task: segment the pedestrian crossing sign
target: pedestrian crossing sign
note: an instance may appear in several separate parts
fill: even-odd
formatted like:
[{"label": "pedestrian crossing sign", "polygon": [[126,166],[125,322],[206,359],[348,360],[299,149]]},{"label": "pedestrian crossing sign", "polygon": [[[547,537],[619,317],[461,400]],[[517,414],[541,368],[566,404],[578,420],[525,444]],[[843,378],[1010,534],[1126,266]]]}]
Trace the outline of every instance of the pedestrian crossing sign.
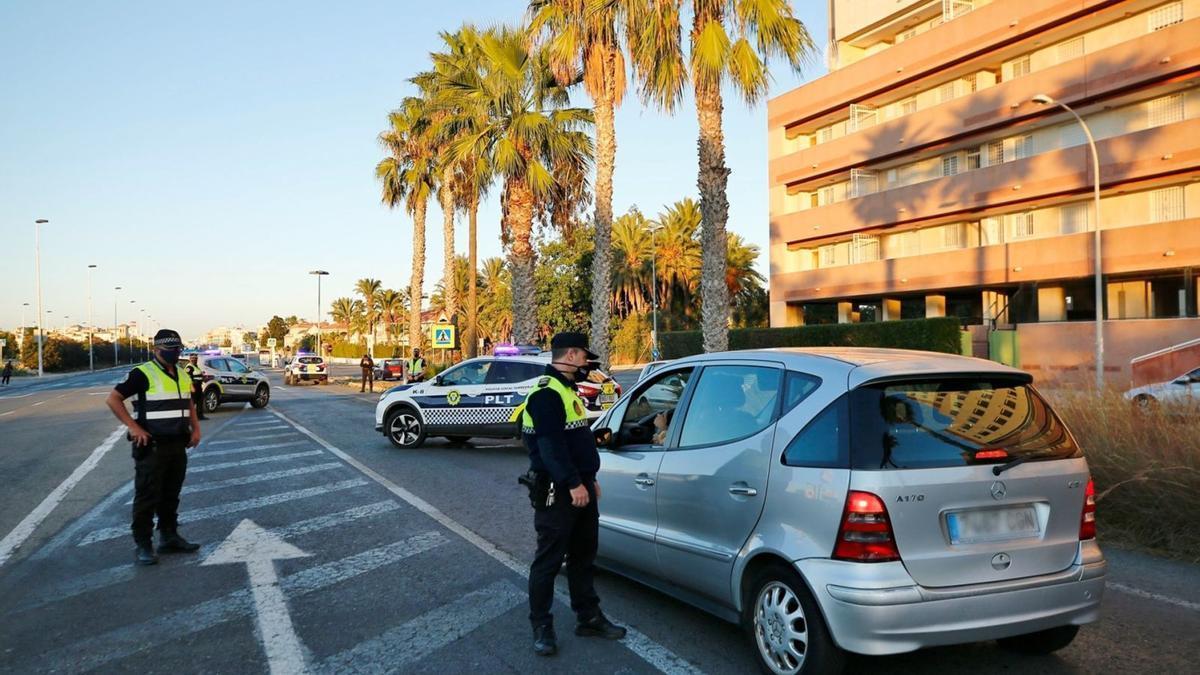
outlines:
[{"label": "pedestrian crossing sign", "polygon": [[435,349],[452,349],[456,348],[456,327],[452,324],[436,324],[431,327],[431,346]]}]

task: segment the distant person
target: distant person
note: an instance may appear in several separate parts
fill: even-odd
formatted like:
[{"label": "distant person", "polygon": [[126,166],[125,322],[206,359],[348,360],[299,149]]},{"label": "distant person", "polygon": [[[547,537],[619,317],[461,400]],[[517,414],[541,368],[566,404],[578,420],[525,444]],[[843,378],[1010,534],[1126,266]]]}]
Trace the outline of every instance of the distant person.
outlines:
[{"label": "distant person", "polygon": [[360,386],[360,392],[365,392],[368,388],[373,394],[373,376],[374,362],[369,354],[364,354],[360,362],[360,366],[362,379]]},{"label": "distant person", "polygon": [[407,364],[407,382],[420,382],[424,380],[425,361],[421,356],[421,351],[414,348],[412,358],[410,358]]},{"label": "distant person", "polygon": [[13,370],[13,364],[10,358],[6,363],[2,374],[2,378],[0,378],[0,384],[7,386],[10,382]]},{"label": "distant person", "polygon": [[[136,367],[108,395],[106,403],[112,412],[128,429],[127,437],[132,441],[132,455],[135,462],[135,478],[131,528],[136,547],[136,565],[152,565],[159,562],[153,544],[154,519],[156,515],[160,541],[157,553],[196,552],[200,546],[184,539],[177,532],[179,498],[187,468],[186,449],[199,445],[201,434],[196,408],[191,399],[192,380],[178,364],[183,345],[179,333],[163,328],[154,336],[154,359]],[[134,395],[136,420],[127,412],[124,401]]]},{"label": "distant person", "polygon": [[203,405],[203,371],[198,362],[198,354],[190,354],[188,363],[182,366],[191,379],[192,385],[191,399],[198,414],[198,419],[203,420],[207,419]]}]

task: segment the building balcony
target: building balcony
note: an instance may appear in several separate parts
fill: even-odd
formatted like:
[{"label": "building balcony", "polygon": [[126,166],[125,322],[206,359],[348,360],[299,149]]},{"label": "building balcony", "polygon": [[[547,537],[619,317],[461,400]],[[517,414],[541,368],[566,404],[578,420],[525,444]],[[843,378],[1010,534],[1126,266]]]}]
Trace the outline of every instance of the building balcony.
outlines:
[{"label": "building balcony", "polygon": [[1037,117],[1061,114],[1058,108],[1043,108],[1030,103],[1033,96],[1042,92],[1070,104],[1104,98],[1200,69],[1200,21],[1188,21],[982,90],[952,101],[884,122],[858,132],[772,159],[769,165],[770,185],[791,184],[811,181],[893,157],[947,145],[963,137]]},{"label": "building balcony", "polygon": [[[1093,273],[1093,232],[949,251],[806,271],[771,274],[771,302],[790,302],[867,297],[950,290],[958,288],[993,287],[1037,281],[1086,277]],[[1176,268],[1182,265],[1200,264],[1200,217],[1183,220],[1103,230],[1103,273],[1108,275]]]}]

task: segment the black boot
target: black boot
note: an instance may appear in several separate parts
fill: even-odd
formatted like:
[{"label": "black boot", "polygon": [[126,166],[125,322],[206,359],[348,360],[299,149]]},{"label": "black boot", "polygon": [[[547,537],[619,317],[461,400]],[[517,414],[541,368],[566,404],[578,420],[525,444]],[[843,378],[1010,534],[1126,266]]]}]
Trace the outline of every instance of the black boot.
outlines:
[{"label": "black boot", "polygon": [[612,640],[622,639],[626,634],[626,628],[611,623],[603,614],[599,613],[587,619],[579,619],[575,629],[575,634],[579,636],[592,637],[600,637]]},{"label": "black boot", "polygon": [[538,656],[551,656],[557,654],[557,643],[555,631],[552,625],[544,625],[534,627],[534,638],[533,649]]},{"label": "black boot", "polygon": [[192,543],[183,538],[174,530],[168,531],[164,530],[160,532],[160,543],[158,549],[158,553],[191,553],[196,551],[200,548],[198,544]]},{"label": "black boot", "polygon": [[135,564],[141,566],[153,565],[158,563],[158,558],[150,541],[145,542],[137,542],[136,547],[136,553]]}]

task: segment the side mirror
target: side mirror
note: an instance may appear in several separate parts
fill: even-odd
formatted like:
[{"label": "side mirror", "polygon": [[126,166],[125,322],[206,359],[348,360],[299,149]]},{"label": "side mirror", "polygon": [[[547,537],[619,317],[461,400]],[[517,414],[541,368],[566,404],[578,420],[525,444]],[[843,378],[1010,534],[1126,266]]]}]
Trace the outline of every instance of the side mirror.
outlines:
[{"label": "side mirror", "polygon": [[443,379],[441,375],[436,375],[433,379],[434,386],[443,386]]},{"label": "side mirror", "polygon": [[610,447],[613,440],[613,434],[611,430],[607,428],[601,428],[593,430],[593,433],[597,447]]}]

